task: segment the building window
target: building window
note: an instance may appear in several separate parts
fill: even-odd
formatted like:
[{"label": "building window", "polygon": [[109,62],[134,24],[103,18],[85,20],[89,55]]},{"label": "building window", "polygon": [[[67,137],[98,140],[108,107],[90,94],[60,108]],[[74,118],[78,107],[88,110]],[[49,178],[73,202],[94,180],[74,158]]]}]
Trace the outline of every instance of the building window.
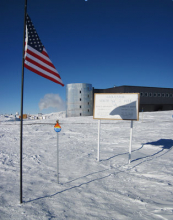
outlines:
[{"label": "building window", "polygon": [[162,93],[162,97],[165,97],[165,93]]},{"label": "building window", "polygon": [[79,92],[81,93],[81,89]]},{"label": "building window", "polygon": [[88,104],[89,106],[89,101]]},{"label": "building window", "polygon": [[169,95],[170,94],[166,93],[166,97],[169,97]]},{"label": "building window", "polygon": [[148,93],[146,91],[145,93],[145,97],[148,97]]},{"label": "building window", "polygon": [[82,115],[80,112],[80,117]]},{"label": "building window", "polygon": [[157,93],[153,93],[155,94],[152,96],[157,97]]},{"label": "building window", "polygon": [[80,108],[82,107],[81,105]]},{"label": "building window", "polygon": [[80,100],[81,102],[81,97]]},{"label": "building window", "polygon": [[88,111],[89,113],[89,108]]},{"label": "building window", "polygon": [[143,97],[143,92],[142,93],[141,91],[140,96]]},{"label": "building window", "polygon": [[152,97],[152,93],[149,93],[149,97]]},{"label": "building window", "polygon": [[158,93],[158,97],[161,97],[161,93]]},{"label": "building window", "polygon": [[168,95],[170,96],[171,99],[173,96],[173,94]]}]

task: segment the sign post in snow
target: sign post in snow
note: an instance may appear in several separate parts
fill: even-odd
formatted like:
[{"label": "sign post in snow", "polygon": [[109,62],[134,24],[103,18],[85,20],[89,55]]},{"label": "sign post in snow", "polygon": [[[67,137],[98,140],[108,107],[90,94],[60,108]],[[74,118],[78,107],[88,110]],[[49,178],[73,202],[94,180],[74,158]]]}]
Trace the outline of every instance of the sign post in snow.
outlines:
[{"label": "sign post in snow", "polygon": [[54,129],[57,133],[57,181],[59,185],[59,136],[58,135],[61,130],[61,126],[59,125],[59,121],[57,120],[55,125],[54,128]]},{"label": "sign post in snow", "polygon": [[94,119],[98,119],[98,151],[97,158],[99,162],[100,154],[99,156],[100,148],[100,120],[131,120],[130,135],[129,156],[129,162],[130,164],[131,156],[132,137],[133,121],[135,120],[139,120],[139,100],[140,98],[139,93],[95,93],[94,96],[94,104],[93,117]]},{"label": "sign post in snow", "polygon": [[98,145],[97,158],[98,162],[100,159],[99,160],[100,157],[100,130],[101,120],[98,120]]},{"label": "sign post in snow", "polygon": [[132,140],[133,126],[133,121],[131,121],[130,135],[130,139],[129,152],[129,165],[131,161],[131,152],[132,144]]}]

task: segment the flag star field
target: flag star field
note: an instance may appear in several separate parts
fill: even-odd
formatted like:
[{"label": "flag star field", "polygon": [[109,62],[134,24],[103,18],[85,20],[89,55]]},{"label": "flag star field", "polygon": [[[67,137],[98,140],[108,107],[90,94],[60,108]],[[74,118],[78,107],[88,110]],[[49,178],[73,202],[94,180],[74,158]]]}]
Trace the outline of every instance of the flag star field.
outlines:
[{"label": "flag star field", "polygon": [[32,46],[33,47],[37,50],[41,52],[43,51],[43,46],[41,41],[31,21],[28,15],[26,16],[27,20],[26,18],[26,24],[28,28],[27,27],[28,31],[28,45]]}]

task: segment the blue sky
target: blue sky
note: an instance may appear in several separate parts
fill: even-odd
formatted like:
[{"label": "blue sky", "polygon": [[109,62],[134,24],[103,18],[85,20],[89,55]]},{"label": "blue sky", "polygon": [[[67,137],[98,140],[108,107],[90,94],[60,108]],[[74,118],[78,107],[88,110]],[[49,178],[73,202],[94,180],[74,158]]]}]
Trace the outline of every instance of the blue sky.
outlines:
[{"label": "blue sky", "polygon": [[[28,12],[41,40],[60,75],[65,85],[71,83],[90,83],[96,88],[110,88],[114,86],[129,85],[172,88],[173,76],[173,0],[61,0],[28,0]],[[0,2],[1,48],[0,58],[1,60],[0,72],[1,76],[0,85],[0,114],[20,112],[22,57],[23,34],[24,18],[24,0],[7,0]],[[60,97],[65,103],[66,97],[66,88],[59,85],[25,69],[24,88],[24,113],[34,114],[39,112],[46,113],[63,110],[65,104],[60,101]],[[43,105],[46,109],[39,109],[39,103],[47,100],[47,97],[52,98],[52,104],[57,99],[57,106],[51,104]]]}]

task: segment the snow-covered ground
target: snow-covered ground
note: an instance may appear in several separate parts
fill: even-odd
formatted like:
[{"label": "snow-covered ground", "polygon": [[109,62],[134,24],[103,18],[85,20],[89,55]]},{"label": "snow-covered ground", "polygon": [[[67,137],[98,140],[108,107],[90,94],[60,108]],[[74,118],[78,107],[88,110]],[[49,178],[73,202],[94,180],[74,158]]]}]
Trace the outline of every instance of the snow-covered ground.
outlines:
[{"label": "snow-covered ground", "polygon": [[[21,220],[73,219],[78,220],[92,219],[125,220],[173,219],[173,111],[168,111],[164,112],[140,113],[140,121],[134,122],[132,146],[132,157],[130,166],[128,163],[128,155],[130,135],[130,121],[101,121],[100,146],[100,162],[96,161],[97,153],[98,121],[91,117],[67,118],[63,112],[59,113],[49,114],[46,120],[24,120],[23,133],[23,203],[20,205],[20,181],[19,177],[20,171],[20,122],[14,120],[13,116],[6,117],[1,115],[0,118],[0,219]],[[57,134],[54,130],[54,124],[58,118],[62,128],[59,134],[59,158],[60,170],[59,179],[60,183],[57,185]]]}]

